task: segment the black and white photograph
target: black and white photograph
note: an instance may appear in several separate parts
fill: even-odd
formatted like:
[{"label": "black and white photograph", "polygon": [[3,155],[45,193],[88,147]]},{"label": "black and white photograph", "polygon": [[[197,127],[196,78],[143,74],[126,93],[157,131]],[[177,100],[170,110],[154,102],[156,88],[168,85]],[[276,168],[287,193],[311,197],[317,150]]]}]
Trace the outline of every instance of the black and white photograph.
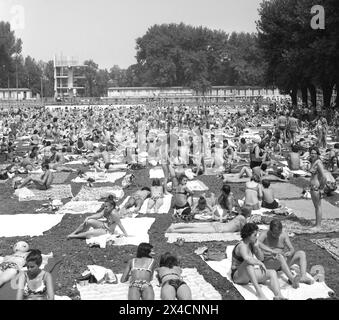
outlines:
[{"label": "black and white photograph", "polygon": [[111,315],[149,318],[157,316],[227,316],[225,300],[338,300],[339,286],[339,39],[339,0],[47,0],[0,0],[0,300],[101,300],[115,302]]}]

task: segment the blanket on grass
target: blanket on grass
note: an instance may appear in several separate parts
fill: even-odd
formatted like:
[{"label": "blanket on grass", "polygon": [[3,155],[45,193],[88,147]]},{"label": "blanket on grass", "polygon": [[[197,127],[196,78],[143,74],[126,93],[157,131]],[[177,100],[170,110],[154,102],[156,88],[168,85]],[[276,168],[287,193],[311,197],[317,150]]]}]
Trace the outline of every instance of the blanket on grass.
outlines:
[{"label": "blanket on grass", "polygon": [[87,179],[90,178],[96,180],[92,183],[108,183],[106,182],[114,183],[118,180],[122,178],[126,175],[126,172],[122,172],[118,171],[120,172],[106,172],[108,173],[100,172],[86,172],[86,176],[85,178],[79,177],[79,176],[72,180],[72,182],[77,183],[87,183]]},{"label": "blanket on grass", "polygon": [[129,236],[128,237],[122,236],[123,234],[121,230],[117,227],[115,232],[113,235],[109,234],[106,234],[102,236],[94,237],[90,239],[86,239],[86,243],[90,245],[98,244],[102,248],[106,247],[107,242],[112,241],[116,245],[120,246],[125,245],[138,245],[142,242],[149,243],[149,236],[148,232],[151,226],[155,220],[155,218],[122,218],[121,222]]},{"label": "blanket on grass", "polygon": [[[81,300],[127,300],[128,292],[129,282],[123,283],[119,282],[122,274],[116,274],[119,280],[118,284],[89,284],[85,286],[76,285],[80,293]],[[207,282],[202,275],[198,272],[196,268],[184,268],[182,273],[183,281],[185,281],[191,289],[192,295],[192,300],[221,300],[221,296],[219,292],[215,290],[213,286]],[[151,282],[154,289],[155,296],[155,300],[160,300],[160,292],[161,288],[158,284],[158,280],[154,279]]]},{"label": "blanket on grass", "polygon": [[124,195],[124,192],[122,188],[118,186],[100,187],[94,187],[82,186],[82,187],[78,194],[74,197],[73,201],[93,201],[101,199],[106,197],[111,194],[115,195],[117,199],[122,199]]},{"label": "blanket on grass", "polygon": [[320,247],[324,249],[333,256],[333,258],[339,261],[339,238],[333,238],[329,239],[310,239],[312,242],[316,244]]},{"label": "blanket on grass", "polygon": [[38,236],[43,235],[44,232],[50,229],[61,222],[64,214],[17,214],[13,215],[0,215],[0,237],[32,236]]},{"label": "blanket on grass", "polygon": [[19,201],[33,201],[31,200],[42,201],[52,199],[52,200],[59,199],[72,198],[73,196],[71,188],[71,186],[67,184],[59,184],[55,185],[52,185],[48,190],[29,189],[25,187],[18,189],[16,189],[14,193],[19,199]]},{"label": "blanket on grass", "polygon": [[58,214],[82,214],[89,213],[94,214],[96,211],[100,209],[103,203],[104,202],[94,201],[70,201],[64,205],[58,210]]},{"label": "blanket on grass", "polygon": [[[278,274],[281,291],[283,296],[291,300],[303,300],[321,298],[328,298],[330,293],[333,293],[333,290],[327,286],[325,282],[316,282],[312,285],[300,284],[300,287],[297,289],[292,288],[292,286],[287,283],[287,278],[281,271]],[[227,259],[220,261],[205,261],[212,269],[228,279],[234,286],[244,298],[246,300],[258,300],[257,296],[256,296],[254,287],[251,283],[246,285],[239,285],[234,283],[231,278],[231,271],[232,253],[234,246],[230,245],[226,248]],[[272,300],[274,295],[272,291],[265,285],[260,284],[261,288],[268,299]],[[293,273],[298,273],[298,269],[296,267]],[[313,277],[309,274],[306,274],[311,278]]]}]

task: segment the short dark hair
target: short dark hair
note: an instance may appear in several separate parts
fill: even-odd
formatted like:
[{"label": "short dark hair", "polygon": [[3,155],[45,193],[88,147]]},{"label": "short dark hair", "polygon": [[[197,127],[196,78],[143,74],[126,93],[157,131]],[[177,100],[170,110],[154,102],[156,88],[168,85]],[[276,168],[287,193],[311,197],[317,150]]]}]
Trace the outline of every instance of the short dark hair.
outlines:
[{"label": "short dark hair", "polygon": [[269,188],[270,186],[270,181],[268,180],[264,180],[263,179],[262,184],[264,188]]},{"label": "short dark hair", "polygon": [[148,187],[144,187],[140,189],[142,190],[140,191],[147,191],[151,192],[150,188]]},{"label": "short dark hair", "polygon": [[316,151],[318,156],[319,154],[320,156],[320,152],[318,148],[314,146],[311,146],[309,149],[309,151],[310,155],[312,151]]},{"label": "short dark hair", "polygon": [[167,267],[171,269],[172,268],[179,265],[179,262],[177,256],[170,253],[171,252],[167,252],[163,254],[162,254],[160,258],[159,266],[162,267]]},{"label": "short dark hair", "polygon": [[282,231],[283,226],[282,225],[281,221],[277,219],[273,219],[270,223],[270,225],[269,230],[272,231],[275,229],[281,231]]},{"label": "short dark hair", "polygon": [[31,249],[29,253],[26,258],[26,265],[29,262],[35,262],[39,267],[42,263],[42,258],[41,251],[37,249]]},{"label": "short dark hair", "polygon": [[151,258],[150,254],[152,250],[153,246],[151,244],[147,243],[140,243],[137,249],[137,255],[136,253],[137,258],[139,258],[146,257]]},{"label": "short dark hair", "polygon": [[267,168],[267,164],[266,163],[262,163],[261,166],[261,168],[264,172]]},{"label": "short dark hair", "polygon": [[185,174],[181,174],[178,178],[179,183],[181,183],[183,179],[186,179],[184,178],[188,179],[186,175]]},{"label": "short dark hair", "polygon": [[254,223],[246,223],[241,230],[241,238],[244,239],[245,239],[251,236],[254,232],[258,230],[258,226]]}]

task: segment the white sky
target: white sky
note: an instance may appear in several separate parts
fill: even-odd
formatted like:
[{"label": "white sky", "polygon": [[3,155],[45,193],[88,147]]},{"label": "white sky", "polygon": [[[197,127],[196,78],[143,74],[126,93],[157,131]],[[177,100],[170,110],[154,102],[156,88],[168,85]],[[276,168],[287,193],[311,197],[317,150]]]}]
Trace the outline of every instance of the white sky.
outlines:
[{"label": "white sky", "polygon": [[228,33],[235,31],[256,32],[255,21],[259,19],[258,8],[262,0],[95,0],[0,0],[0,20],[10,21],[17,36],[23,40],[23,54],[31,56],[38,60],[51,61],[56,53],[78,57],[80,62],[92,58],[100,67],[108,69],[114,65],[118,65],[122,68],[126,68],[130,65],[136,63],[135,54],[136,39],[143,36],[152,25],[166,23],[183,23],[194,26],[203,26],[212,29],[223,30]]}]

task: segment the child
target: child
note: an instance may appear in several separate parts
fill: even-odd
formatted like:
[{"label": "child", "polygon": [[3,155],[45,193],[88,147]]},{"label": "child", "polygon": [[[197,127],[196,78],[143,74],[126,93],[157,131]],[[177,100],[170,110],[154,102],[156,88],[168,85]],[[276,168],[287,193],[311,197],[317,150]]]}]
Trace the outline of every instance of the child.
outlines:
[{"label": "child", "polygon": [[120,282],[126,282],[130,277],[130,282],[128,294],[128,300],[154,300],[154,291],[151,282],[153,277],[154,269],[154,259],[150,256],[153,254],[152,250],[153,246],[147,243],[140,243],[137,249],[137,253],[136,258],[131,259],[128,263],[122,276]]},{"label": "child", "polygon": [[17,296],[17,300],[54,300],[54,293],[52,277],[50,273],[40,269],[42,262],[42,256],[40,250],[32,249],[27,256],[26,261],[27,271],[20,274],[19,278]]},{"label": "child", "polygon": [[192,296],[191,291],[188,285],[183,281],[181,275],[183,270],[179,267],[179,263],[177,257],[169,252],[167,252],[160,256],[160,261],[159,268],[156,269],[157,273],[157,278],[161,287],[161,300],[174,300],[176,299],[181,300],[192,300]]},{"label": "child", "polygon": [[[208,215],[212,214],[213,210],[209,204],[207,202],[207,198],[206,200],[205,195],[201,195],[203,196],[200,196],[196,204],[193,206],[192,211],[193,214]],[[213,192],[211,197],[213,202],[212,203],[214,202],[214,195]]]},{"label": "child", "polygon": [[238,148],[239,146],[239,152],[247,152],[249,148],[247,143],[246,142],[245,138],[241,138],[240,141]]},{"label": "child", "polygon": [[279,203],[274,199],[274,196],[273,191],[270,187],[270,182],[267,180],[263,180],[262,183],[263,187],[262,191],[263,195],[261,207],[271,209],[276,209],[280,207]]}]

